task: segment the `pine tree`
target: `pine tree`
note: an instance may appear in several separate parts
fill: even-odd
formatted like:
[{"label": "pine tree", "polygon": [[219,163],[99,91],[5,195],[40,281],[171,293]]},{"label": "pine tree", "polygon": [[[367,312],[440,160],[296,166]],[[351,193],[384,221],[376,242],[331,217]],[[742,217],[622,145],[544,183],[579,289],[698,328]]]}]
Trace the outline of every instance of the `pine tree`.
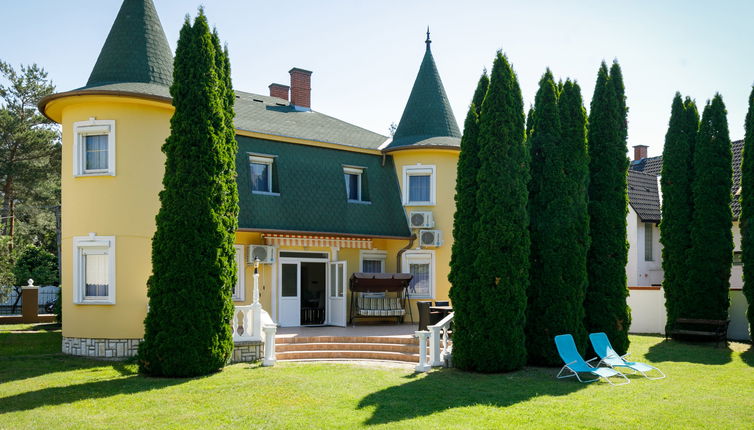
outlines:
[{"label": "pine tree", "polygon": [[527,312],[527,350],[530,364],[553,366],[562,363],[551,339],[558,334],[571,333],[582,351],[586,345],[583,304],[587,286],[586,255],[589,245],[588,205],[587,201],[588,165],[586,142],[586,118],[579,86],[569,80],[562,84],[560,95],[549,69],[540,82],[535,109],[537,113],[530,142],[531,160],[531,175],[529,205],[531,240],[531,262]]},{"label": "pine tree", "polygon": [[591,244],[588,253],[587,266],[589,283],[585,303],[585,322],[588,332],[605,332],[618,353],[626,353],[629,344],[628,331],[630,324],[630,311],[626,303],[628,294],[625,267],[627,263],[628,244],[626,238],[627,195],[626,180],[628,164],[626,144],[626,110],[621,77],[617,63],[613,64],[613,79],[608,73],[607,65],[603,62],[599,70],[589,116],[588,145],[590,178],[589,185],[589,211]]},{"label": "pine tree", "polygon": [[662,210],[662,220],[660,226],[660,240],[663,246],[662,255],[662,262],[664,274],[663,287],[665,292],[667,319],[669,325],[673,324],[678,314],[679,302],[685,294],[687,282],[686,277],[689,270],[686,257],[691,247],[690,231],[692,222],[693,206],[692,192],[693,152],[699,121],[698,113],[694,102],[688,98],[684,102],[680,94],[676,93],[672,105],[668,130],[665,137],[661,183],[663,199]]},{"label": "pine tree", "polygon": [[753,87],[749,99],[749,107],[745,122],[745,136],[743,152],[743,159],[741,169],[741,214],[739,219],[741,234],[741,242],[744,279],[743,291],[748,303],[747,316],[750,327],[750,331],[754,331],[754,229],[752,225],[754,221],[754,89]]},{"label": "pine tree", "polygon": [[480,78],[465,121],[457,170],[456,190],[455,199],[457,208],[454,216],[453,243],[449,279],[451,283],[450,296],[454,306],[454,362],[457,366],[466,367],[472,360],[466,353],[473,349],[468,345],[473,343],[473,326],[478,304],[482,298],[477,294],[474,267],[473,268],[476,252],[475,247],[474,222],[478,216],[476,207],[477,173],[480,165],[478,136],[479,132],[479,117],[481,106],[489,84],[489,79],[485,70]]},{"label": "pine tree", "polygon": [[476,288],[480,298],[475,312],[472,342],[465,353],[470,359],[463,368],[486,372],[510,371],[521,368],[526,362],[526,353],[524,331],[529,259],[529,240],[527,206],[528,196],[529,162],[524,140],[525,134],[523,104],[520,88],[515,74],[504,55],[498,51],[493,64],[488,92],[483,102],[479,122],[480,165],[477,177],[477,205],[479,216],[475,224],[476,247],[477,253],[474,267],[477,275]]},{"label": "pine tree", "polygon": [[219,48],[219,39],[211,34],[204,14],[201,9],[192,27],[188,17],[180,33],[174,65],[174,82],[170,89],[175,112],[171,120],[171,133],[162,148],[166,156],[163,190],[160,194],[161,207],[156,219],[157,229],[152,242],[153,273],[148,282],[149,310],[145,323],[145,337],[139,349],[140,371],[159,376],[192,376],[206,374],[222,368],[230,357],[233,345],[230,323],[232,312],[231,293],[236,274],[233,243],[237,211],[237,189],[231,170],[235,170],[235,143],[230,143],[233,101],[228,59]]},{"label": "pine tree", "polygon": [[716,94],[712,101],[707,103],[704,110],[694,151],[694,179],[692,185],[694,208],[691,227],[691,247],[688,254],[688,280],[678,317],[723,320],[728,318],[729,296],[729,282],[733,253],[731,199],[732,175],[732,164],[731,143],[729,137],[726,108],[720,95]]}]

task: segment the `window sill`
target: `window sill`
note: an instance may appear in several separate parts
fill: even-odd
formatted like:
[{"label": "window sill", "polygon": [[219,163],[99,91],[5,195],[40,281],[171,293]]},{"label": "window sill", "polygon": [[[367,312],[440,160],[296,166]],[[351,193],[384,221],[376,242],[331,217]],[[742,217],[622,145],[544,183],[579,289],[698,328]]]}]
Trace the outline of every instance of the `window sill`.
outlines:
[{"label": "window sill", "polygon": [[372,202],[370,201],[354,200],[348,199],[347,202],[350,203],[366,205],[371,205]]},{"label": "window sill", "polygon": [[280,193],[273,192],[257,191],[252,191],[252,194],[258,195],[275,196],[280,196]]},{"label": "window sill", "polygon": [[113,300],[106,299],[104,300],[86,300],[82,301],[74,302],[74,304],[79,305],[115,305],[115,301]]},{"label": "window sill", "polygon": [[86,177],[107,176],[115,176],[115,172],[109,171],[105,171],[101,172],[90,172],[74,174],[73,176],[76,177]]},{"label": "window sill", "polygon": [[437,204],[434,202],[404,202],[404,206],[434,206]]}]

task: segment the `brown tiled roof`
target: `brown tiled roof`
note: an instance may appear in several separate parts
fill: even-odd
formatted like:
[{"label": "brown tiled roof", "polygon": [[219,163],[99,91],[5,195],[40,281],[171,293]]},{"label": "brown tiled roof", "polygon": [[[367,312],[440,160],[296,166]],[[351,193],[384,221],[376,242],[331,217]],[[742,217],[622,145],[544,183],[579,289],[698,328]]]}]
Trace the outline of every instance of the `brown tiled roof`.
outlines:
[{"label": "brown tiled roof", "polygon": [[[741,172],[742,152],[744,144],[743,140],[732,141],[731,147],[732,151],[732,183],[731,196],[732,194],[731,208],[734,220],[737,220],[741,211],[739,190],[741,185]],[[632,172],[641,172],[647,174],[661,175],[662,166],[662,156],[658,156],[632,161],[629,170],[629,180]],[[631,198],[629,189],[629,199]]]},{"label": "brown tiled roof", "polygon": [[662,164],[662,156],[658,156],[654,157],[650,157],[639,160],[631,161],[630,170],[632,170],[658,176],[661,174]]},{"label": "brown tiled roof", "polygon": [[660,202],[657,176],[632,170],[628,171],[628,192],[629,202],[631,206],[643,222],[659,222],[661,217]]}]

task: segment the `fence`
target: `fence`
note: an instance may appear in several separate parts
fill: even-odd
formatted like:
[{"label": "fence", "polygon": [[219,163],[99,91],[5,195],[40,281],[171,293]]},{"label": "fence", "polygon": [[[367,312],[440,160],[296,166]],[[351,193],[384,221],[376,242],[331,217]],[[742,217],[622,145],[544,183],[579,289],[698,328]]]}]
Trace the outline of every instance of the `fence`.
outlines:
[{"label": "fence", "polygon": [[[48,313],[45,309],[45,305],[49,302],[55,301],[58,297],[59,287],[55,286],[45,286],[39,288],[38,305],[39,305],[38,314],[44,314]],[[8,300],[4,302],[0,302],[0,315],[21,315],[21,309],[23,300],[20,297],[13,313],[13,305],[18,297],[20,291],[18,292],[14,289],[13,289]]]}]

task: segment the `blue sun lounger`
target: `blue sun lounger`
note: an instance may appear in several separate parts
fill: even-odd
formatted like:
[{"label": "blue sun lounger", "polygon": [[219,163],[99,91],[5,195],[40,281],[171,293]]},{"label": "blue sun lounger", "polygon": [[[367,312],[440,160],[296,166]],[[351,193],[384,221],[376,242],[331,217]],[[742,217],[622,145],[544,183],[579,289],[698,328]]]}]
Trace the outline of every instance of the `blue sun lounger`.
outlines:
[{"label": "blue sun lounger", "polygon": [[[665,378],[665,374],[655,367],[644,363],[627,361],[623,358],[630,354],[620,356],[614,351],[606,334],[602,332],[589,334],[589,337],[592,344],[593,348],[601,360],[597,365],[604,364],[611,368],[620,367],[625,367],[634,371],[634,374],[638,372],[648,379],[652,380]],[[655,374],[651,376],[646,374],[653,371],[660,374],[658,375]]]},{"label": "blue sun lounger", "polygon": [[[579,382],[583,383],[596,381],[602,378],[612,385],[623,385],[630,382],[627,377],[620,372],[608,367],[595,367],[589,364],[589,362],[597,359],[596,357],[586,362],[578,352],[573,337],[569,334],[555,336],[554,340],[559,354],[565,364],[556,377],[560,379],[575,376]],[[614,383],[609,378],[614,376],[622,377],[626,382]],[[582,379],[579,374],[589,374],[597,377],[593,379]],[[571,373],[563,374],[567,371]]]}]

